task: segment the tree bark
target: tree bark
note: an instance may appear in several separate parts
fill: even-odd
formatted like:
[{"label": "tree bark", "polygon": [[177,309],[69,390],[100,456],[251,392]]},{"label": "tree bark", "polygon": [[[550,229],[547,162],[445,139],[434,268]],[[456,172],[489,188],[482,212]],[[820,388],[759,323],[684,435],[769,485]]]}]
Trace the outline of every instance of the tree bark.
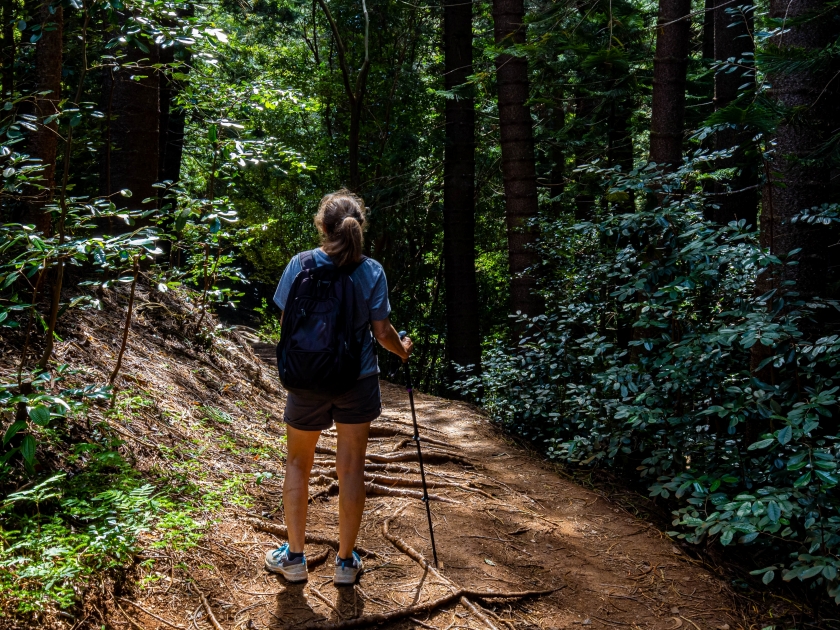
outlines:
[{"label": "tree bark", "polygon": [[43,189],[30,188],[26,204],[26,213],[23,222],[35,224],[37,230],[48,236],[52,234],[52,218],[49,212],[44,211],[44,206],[53,200],[55,184],[56,160],[59,134],[57,121],[44,124],[46,118],[59,112],[58,105],[61,99],[62,58],[63,48],[63,9],[59,6],[53,6],[46,0],[40,5],[39,12],[40,24],[43,30],[43,34],[36,44],[35,57],[35,92],[32,113],[38,118],[37,129],[29,134],[27,150],[31,157],[39,159],[44,166],[41,176]]},{"label": "tree bark", "polygon": [[14,67],[16,56],[15,29],[15,24],[17,17],[17,5],[15,0],[2,0],[2,74],[2,88],[4,98],[11,98],[14,90]]},{"label": "tree bark", "polygon": [[714,20],[715,14],[715,4],[716,0],[705,0],[704,5],[702,43],[702,55],[703,59],[710,60],[714,58],[715,36],[715,24]]},{"label": "tree bark", "polygon": [[[481,352],[479,330],[478,294],[475,265],[475,127],[474,99],[471,94],[445,100],[444,191],[444,250],[447,338],[446,347],[450,364],[480,366]],[[466,83],[473,70],[472,4],[456,0],[445,0],[444,15],[444,38],[445,90],[451,90]],[[457,375],[450,367],[450,380]]]},{"label": "tree bark", "polygon": [[[532,274],[524,272],[537,263],[537,255],[531,248],[537,237],[536,229],[528,225],[529,220],[537,216],[538,204],[533,133],[530,108],[527,104],[529,96],[528,65],[524,57],[501,53],[496,59],[499,119],[506,212],[511,302],[511,310],[532,316],[542,314],[543,304],[536,292],[536,281]],[[493,0],[494,35],[496,44],[508,46],[525,43],[524,6],[523,0]]]},{"label": "tree bark", "polygon": [[[837,298],[838,264],[836,251],[837,231],[833,226],[791,221],[803,210],[831,200],[830,166],[816,155],[838,125],[836,81],[832,80],[837,69],[826,65],[767,76],[771,88],[769,94],[785,112],[797,108],[796,115],[784,118],[776,129],[771,162],[765,165],[766,181],[764,186],[760,222],[760,245],[776,256],[783,256],[796,249],[803,250],[795,256],[798,265],[775,265],[758,276],[755,289],[759,296],[775,289],[771,302],[782,298],[790,302],[789,291],[795,291],[800,299]],[[786,29],[772,39],[771,44],[783,51],[789,50],[813,54],[835,42],[834,16],[826,11],[828,3],[824,0],[770,0],[770,17],[786,21]],[[801,325],[806,340],[813,341],[821,336],[838,332],[838,317],[835,309],[821,309],[813,320],[803,319]],[[775,384],[774,369],[770,364],[759,369],[761,362],[773,353],[773,348],[756,342],[751,351],[751,374],[764,383]],[[754,421],[747,426],[746,443],[754,442],[768,426],[766,422]],[[808,16],[819,16],[813,20],[801,21]]]},{"label": "tree bark", "polygon": [[650,160],[669,170],[677,169],[682,159],[683,123],[684,122],[686,77],[690,39],[690,20],[691,0],[660,0],[659,7],[655,57],[654,56],[652,111],[650,139]]},{"label": "tree bark", "polygon": [[[152,185],[158,181],[160,142],[160,80],[157,70],[149,67],[159,61],[160,52],[158,46],[151,46],[147,54],[135,47],[128,49],[119,69],[115,70],[113,87],[111,133],[112,145],[110,155],[110,181],[104,182],[103,191],[114,193],[126,188],[132,192],[131,201],[119,196],[112,197],[115,203],[133,208],[150,208],[152,204],[142,204],[144,199],[157,197],[157,191]],[[132,80],[132,76],[144,77]],[[111,89],[106,84],[106,93]]]},{"label": "tree bark", "polygon": [[[159,130],[160,134],[159,161],[159,181],[169,181],[176,182],[180,180],[181,165],[183,153],[186,116],[186,110],[175,103],[178,95],[182,88],[181,82],[172,78],[168,72],[160,72],[160,119]],[[174,47],[161,52],[161,61],[165,63],[172,63],[177,57]],[[185,62],[189,62],[191,56],[188,50],[182,53]]]},{"label": "tree bark", "polygon": [[[827,226],[802,222],[792,223],[791,219],[805,209],[830,201],[829,165],[822,159],[812,159],[838,125],[836,80],[831,80],[836,69],[824,66],[811,69],[799,69],[793,73],[769,75],[770,94],[784,109],[801,108],[795,117],[786,118],[777,126],[772,161],[767,167],[769,177],[764,187],[761,220],[760,244],[776,256],[801,248],[798,265],[777,266],[773,273],[759,275],[758,290],[760,294],[772,289],[784,290],[781,283],[786,280],[796,281],[795,289],[802,298],[826,297],[837,276],[832,245],[836,240],[836,232]],[[783,49],[815,53],[831,44],[837,36],[830,16],[825,16],[827,1],[820,0],[770,0],[770,17],[793,21],[808,15],[822,15],[815,20],[788,26],[785,32],[773,38],[773,44]]]},{"label": "tree bark", "polygon": [[[707,214],[716,223],[723,224],[744,219],[747,225],[756,226],[758,198],[757,190],[758,172],[755,160],[748,162],[748,155],[756,156],[750,133],[737,129],[726,129],[715,133],[714,146],[717,151],[737,147],[732,156],[717,163],[716,168],[728,168],[739,167],[739,171],[731,180],[714,182],[714,206]],[[752,34],[753,11],[742,11],[741,6],[723,3],[714,10],[714,60],[720,63],[730,59],[739,64],[751,64],[755,50]],[[755,72],[751,69],[745,69],[740,65],[733,71],[719,70],[715,75],[714,107],[716,111],[728,106],[738,97],[741,86],[751,84],[750,91],[755,92]]]}]

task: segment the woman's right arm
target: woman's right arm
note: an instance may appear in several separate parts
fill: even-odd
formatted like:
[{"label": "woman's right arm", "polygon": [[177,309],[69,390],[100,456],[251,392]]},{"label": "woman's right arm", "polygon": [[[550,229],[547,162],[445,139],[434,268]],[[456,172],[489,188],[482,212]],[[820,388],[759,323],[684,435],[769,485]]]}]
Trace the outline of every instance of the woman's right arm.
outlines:
[{"label": "woman's right arm", "polygon": [[401,339],[399,335],[391,323],[389,317],[383,320],[371,322],[373,335],[384,348],[400,357],[405,363],[412,353],[414,345],[411,339],[407,336]]}]

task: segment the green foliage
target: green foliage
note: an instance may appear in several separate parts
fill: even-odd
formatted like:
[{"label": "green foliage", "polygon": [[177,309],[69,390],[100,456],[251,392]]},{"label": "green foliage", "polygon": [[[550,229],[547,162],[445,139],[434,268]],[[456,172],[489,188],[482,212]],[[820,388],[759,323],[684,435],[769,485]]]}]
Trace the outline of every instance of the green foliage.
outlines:
[{"label": "green foliage", "polygon": [[[755,274],[775,266],[796,264],[796,251],[784,259],[765,254],[742,225],[714,226],[703,219],[702,211],[709,202],[700,189],[689,186],[695,165],[689,162],[678,174],[663,176],[651,166],[628,173],[594,167],[588,170],[611,181],[610,195],[629,191],[660,202],[630,214],[608,212],[592,223],[545,222],[541,253],[548,274],[543,286],[549,313],[528,322],[528,334],[515,349],[500,343],[485,354],[485,374],[462,383],[467,392],[484,392],[480,400],[498,422],[540,444],[551,459],[586,466],[598,463],[624,470],[635,469],[652,496],[666,499],[674,506],[673,536],[695,543],[705,541],[758,546],[769,551],[777,564],[757,572],[767,584],[777,575],[821,585],[840,603],[836,555],[840,547],[840,505],[836,493],[840,439],[835,437],[840,339],[836,334],[809,343],[803,336],[803,327],[822,309],[837,305],[802,299],[790,285],[756,298],[753,294]],[[750,375],[750,364],[756,347],[763,347],[762,359]],[[758,377],[766,367],[772,374],[767,383]]]}]

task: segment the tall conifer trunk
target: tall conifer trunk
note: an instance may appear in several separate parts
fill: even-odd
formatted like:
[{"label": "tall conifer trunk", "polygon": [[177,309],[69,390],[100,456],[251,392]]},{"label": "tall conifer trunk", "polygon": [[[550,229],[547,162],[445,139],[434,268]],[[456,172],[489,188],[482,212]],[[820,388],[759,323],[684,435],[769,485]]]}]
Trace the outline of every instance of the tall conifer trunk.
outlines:
[{"label": "tall conifer trunk", "polygon": [[16,10],[17,6],[15,0],[1,0],[0,7],[2,11],[2,87],[4,98],[10,98],[14,89],[14,65],[16,57],[16,47],[14,31],[17,18]]},{"label": "tall conifer trunk", "polygon": [[[793,291],[806,301],[814,297],[837,298],[838,267],[837,230],[830,226],[791,220],[802,211],[831,200],[830,169],[816,154],[840,123],[836,103],[838,96],[833,77],[837,69],[827,64],[768,76],[770,95],[786,111],[794,111],[795,115],[783,119],[776,129],[771,161],[765,165],[766,182],[763,189],[760,223],[760,245],[777,257],[797,249],[802,249],[795,257],[797,265],[776,265],[757,277],[756,292],[760,296],[776,290],[767,307],[780,298],[788,302],[794,298],[786,293]],[[814,55],[837,38],[831,14],[826,15],[826,0],[770,0],[770,16],[788,22],[786,30],[773,38],[772,44],[782,50]],[[838,332],[838,317],[835,309],[820,309],[815,320],[802,320],[805,339],[813,341],[821,336]],[[751,349],[751,373],[764,383],[775,384],[776,380],[773,365],[760,366],[772,353],[772,348],[757,342]],[[769,427],[766,422],[754,421],[747,426],[746,443],[752,443]],[[815,20],[801,21],[808,16],[818,16]]]},{"label": "tall conifer trunk", "polygon": [[50,236],[52,229],[51,214],[44,211],[44,206],[52,200],[55,182],[56,159],[59,135],[57,121],[44,125],[45,119],[59,112],[58,104],[61,99],[62,60],[63,46],[63,9],[59,6],[53,6],[46,0],[39,6],[39,17],[43,34],[36,44],[35,59],[35,92],[32,114],[37,117],[37,129],[29,135],[27,151],[32,157],[40,160],[44,165],[41,184],[45,187],[40,190],[30,188],[27,193],[25,222],[34,223],[38,231]]},{"label": "tall conifer trunk", "polygon": [[[134,208],[151,208],[152,204],[141,204],[145,198],[156,198],[158,192],[153,186],[159,177],[160,127],[160,78],[157,71],[149,66],[159,61],[159,48],[153,45],[147,54],[135,47],[129,48],[120,68],[113,73],[114,84],[105,86],[106,95],[112,89],[111,107],[112,117],[110,133],[111,141],[110,168],[103,171],[109,181],[104,182],[103,192],[114,193],[123,189],[131,189],[132,196],[130,201],[113,196],[114,202]],[[142,79],[131,79],[140,75]]]},{"label": "tall conifer trunk", "polygon": [[[448,360],[459,365],[480,365],[479,315],[475,265],[474,211],[475,183],[475,124],[474,101],[471,95],[461,95],[456,99],[447,99],[445,107],[446,129],[444,157],[444,246]],[[445,89],[450,90],[466,83],[468,76],[472,74],[473,49],[472,26],[472,5],[458,0],[446,0],[444,12],[444,43]]]},{"label": "tall conifer trunk", "polygon": [[[788,279],[796,282],[795,290],[804,298],[816,296],[825,297],[837,278],[836,231],[827,226],[791,221],[802,210],[830,201],[830,168],[824,160],[816,159],[816,154],[839,125],[837,105],[838,91],[832,78],[837,69],[823,65],[769,76],[770,94],[785,110],[797,109],[794,117],[786,118],[777,126],[772,161],[765,167],[770,179],[764,187],[761,220],[761,245],[775,255],[781,255],[802,247],[802,252],[796,256],[800,264],[779,266],[772,273],[759,275],[758,292],[763,293],[772,289],[787,290],[781,283]],[[782,50],[795,50],[814,55],[838,37],[831,16],[825,16],[827,2],[823,0],[770,0],[770,16],[792,22],[785,32],[775,37],[773,43]],[[798,25],[798,20],[809,15],[821,17]],[[812,330],[813,334],[821,334],[821,330]]]},{"label": "tall conifer trunk", "polygon": [[[530,109],[527,104],[529,89],[527,60],[520,56],[501,54],[496,59],[499,119],[506,212],[509,260],[511,305],[512,311],[534,316],[542,312],[542,303],[536,292],[536,283],[533,276],[523,272],[537,262],[537,256],[529,247],[536,239],[536,230],[528,225],[528,221],[537,216],[538,204],[533,133]],[[524,6],[523,0],[493,0],[493,12],[495,40],[498,45],[509,46],[525,43]]]},{"label": "tall conifer trunk", "polygon": [[[738,97],[739,89],[746,84],[752,84],[751,91],[755,90],[755,78],[754,71],[743,68],[743,59],[748,63],[752,62],[755,49],[752,33],[752,11],[744,10],[741,5],[722,4],[714,10],[714,59],[719,62],[731,59],[740,66],[733,71],[728,68],[715,74],[714,106],[716,111],[726,107]],[[758,179],[757,166],[747,162],[749,152],[755,154],[755,148],[751,146],[750,133],[734,129],[726,129],[715,133],[714,144],[716,150],[724,150],[738,146],[732,156],[717,163],[717,168],[740,167],[738,173],[730,181],[716,181],[714,203],[717,207],[708,213],[715,222],[722,224],[744,219],[748,225],[756,226],[758,195],[755,187]]]},{"label": "tall conifer trunk", "polygon": [[686,76],[690,41],[690,20],[691,0],[660,0],[658,18],[656,46],[653,68],[653,88],[650,142],[650,160],[672,170],[681,164],[685,103]]}]

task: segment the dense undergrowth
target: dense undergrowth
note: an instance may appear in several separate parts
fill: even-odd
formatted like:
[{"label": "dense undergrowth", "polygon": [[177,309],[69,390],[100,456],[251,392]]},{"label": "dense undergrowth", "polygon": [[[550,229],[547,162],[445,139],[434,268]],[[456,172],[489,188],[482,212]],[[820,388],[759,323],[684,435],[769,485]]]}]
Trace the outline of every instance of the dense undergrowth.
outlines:
[{"label": "dense undergrowth", "polygon": [[[654,167],[628,173],[592,168],[593,173],[611,180],[611,196],[617,202],[636,196],[648,200],[644,211],[608,214],[589,223],[545,222],[541,247],[547,315],[521,322],[527,332],[516,349],[501,343],[484,355],[484,375],[463,382],[500,424],[538,444],[550,459],[582,466],[602,465],[629,472],[673,509],[673,536],[694,543],[751,546],[756,578],[767,584],[776,579],[799,580],[840,602],[837,553],[840,549],[840,503],[837,498],[837,366],[840,361],[840,335],[816,338],[809,332],[834,304],[799,295],[784,271],[797,264],[796,250],[783,260],[761,250],[754,233],[735,223],[721,228],[703,220],[703,208],[714,200],[687,182],[694,166],[687,164],[681,172],[663,178]],[[773,273],[775,289],[756,296],[756,276]],[[830,209],[814,209],[800,218],[829,223]]]},{"label": "dense undergrowth", "polygon": [[[0,518],[0,627],[27,621],[45,626],[62,617],[72,623],[106,608],[129,575],[143,584],[164,579],[158,572],[144,569],[160,557],[174,558],[172,572],[179,567],[178,556],[195,547],[225,510],[249,510],[253,505],[254,487],[270,483],[276,472],[270,462],[283,461],[283,437],[241,440],[242,417],[263,425],[272,414],[242,400],[242,388],[275,393],[276,388],[263,382],[259,368],[245,366],[238,345],[211,315],[202,315],[199,292],[161,289],[143,279],[135,297],[139,307],[127,345],[123,372],[110,387],[106,384],[117,354],[129,289],[120,285],[99,294],[102,310],[78,311],[59,325],[55,365],[34,383],[25,405],[28,415],[24,426],[14,427],[19,408],[14,385],[5,385],[1,409],[7,429],[4,443]],[[24,335],[13,332],[4,338],[2,370],[9,374],[12,358],[20,354]],[[217,470],[218,453],[252,464],[251,469]],[[210,377],[221,368],[234,377],[222,386]],[[21,451],[24,437],[30,436],[35,449],[28,461]],[[213,334],[195,337],[201,317]]]}]

